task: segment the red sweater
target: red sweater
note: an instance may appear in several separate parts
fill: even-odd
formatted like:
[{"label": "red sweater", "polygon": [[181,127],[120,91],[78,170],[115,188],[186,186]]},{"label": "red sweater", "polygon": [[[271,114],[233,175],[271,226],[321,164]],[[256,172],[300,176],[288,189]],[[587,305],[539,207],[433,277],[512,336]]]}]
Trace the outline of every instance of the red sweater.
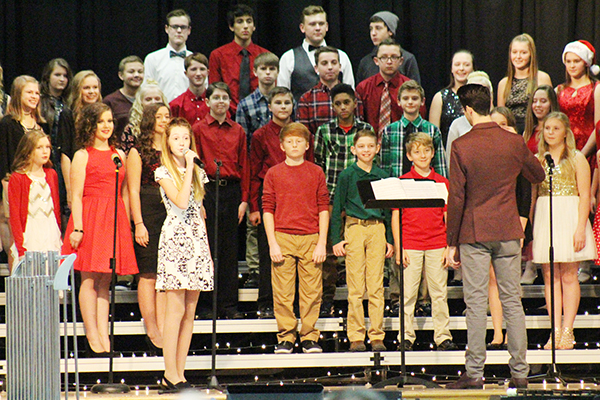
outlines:
[{"label": "red sweater", "polygon": [[[413,250],[429,250],[438,249],[446,247],[446,225],[444,219],[444,214],[446,207],[441,208],[407,208],[402,210],[403,246],[404,249]],[[427,179],[445,183],[448,189],[449,184],[448,180],[431,169],[431,173],[425,178],[416,172],[413,166],[409,172],[399,178],[418,179]]]},{"label": "red sweater", "polygon": [[[26,227],[28,214],[30,185],[32,181],[26,174],[18,173],[13,173],[10,178],[8,188],[10,215],[9,219],[12,232],[19,256],[23,256],[26,250],[23,246],[23,236]],[[51,168],[44,168],[46,181],[50,187],[51,194],[54,205],[54,212],[59,229],[61,225],[60,206],[58,183],[57,173]]]},{"label": "red sweater", "polygon": [[283,162],[272,167],[266,172],[263,189],[263,212],[274,214],[275,231],[296,235],[305,235],[319,233],[319,212],[329,210],[329,197],[324,173],[322,169],[311,162],[305,161],[299,166],[290,166]]}]

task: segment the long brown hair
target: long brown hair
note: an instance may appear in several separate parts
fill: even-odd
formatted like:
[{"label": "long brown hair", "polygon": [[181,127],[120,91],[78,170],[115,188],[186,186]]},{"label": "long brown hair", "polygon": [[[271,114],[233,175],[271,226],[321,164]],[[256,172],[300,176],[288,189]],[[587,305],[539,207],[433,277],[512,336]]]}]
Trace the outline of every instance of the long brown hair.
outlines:
[{"label": "long brown hair", "polygon": [[537,86],[538,69],[537,54],[534,40],[528,33],[524,33],[513,38],[509,46],[508,55],[507,81],[504,90],[503,96],[505,100],[509,97],[512,87],[515,71],[514,65],[512,64],[511,57],[512,45],[516,42],[522,42],[527,44],[530,52],[530,57],[528,77],[527,94],[529,96]]},{"label": "long brown hair", "polygon": [[[25,133],[18,144],[12,166],[12,172],[25,173],[30,166],[31,166],[33,154],[37,146],[40,139],[47,138],[51,145],[50,137],[44,133],[44,131],[40,129],[34,129]],[[52,168],[53,164],[50,158],[44,166],[46,168]]]},{"label": "long brown hair", "polygon": [[533,100],[536,93],[540,90],[544,91],[546,93],[550,103],[550,108],[549,113],[560,111],[559,105],[558,104],[556,92],[554,90],[550,85],[541,85],[534,90],[528,101],[527,110],[526,109],[525,127],[523,135],[525,142],[528,142],[532,135],[535,129],[539,122],[532,109]]},{"label": "long brown hair", "polygon": [[155,153],[153,147],[153,143],[156,121],[156,115],[159,109],[165,107],[169,111],[169,107],[163,103],[153,103],[144,108],[140,125],[140,135],[136,138],[137,148],[140,154],[141,159],[146,163],[150,163]]},{"label": "long brown hair", "polygon": [[[107,111],[112,111],[109,106],[101,102],[90,104],[83,107],[78,115],[75,123],[76,133],[76,140],[77,148],[84,148],[92,146],[94,144],[95,134],[98,128],[98,121],[102,114]],[[117,139],[113,129],[113,133],[109,139],[109,145],[114,146],[117,140]]]}]

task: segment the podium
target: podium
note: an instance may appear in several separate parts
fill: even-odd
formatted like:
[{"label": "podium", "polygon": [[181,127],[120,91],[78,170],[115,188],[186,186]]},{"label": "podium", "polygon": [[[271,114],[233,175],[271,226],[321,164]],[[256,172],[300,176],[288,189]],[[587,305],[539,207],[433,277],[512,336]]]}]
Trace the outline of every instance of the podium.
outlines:
[{"label": "podium", "polygon": [[[372,183],[378,180],[364,180],[357,182],[360,197],[365,208],[369,208],[398,209],[400,213],[399,224],[399,248],[395,248],[395,251],[400,254],[400,260],[403,260],[402,247],[402,210],[406,208],[437,208],[444,207],[446,202],[444,198],[422,197],[409,196],[402,198],[392,199],[388,196],[378,199],[375,194]],[[400,341],[401,365],[401,374],[398,378],[394,378],[384,382],[389,383],[393,381],[401,387],[408,383],[420,384],[430,387],[439,387],[438,385],[426,380],[406,376],[406,369],[405,350],[403,344],[405,340],[404,297],[404,269],[401,264],[399,267],[399,291]],[[421,182],[431,187],[431,180],[424,179],[414,181],[417,186]],[[391,178],[395,179],[401,180],[397,178]]]}]

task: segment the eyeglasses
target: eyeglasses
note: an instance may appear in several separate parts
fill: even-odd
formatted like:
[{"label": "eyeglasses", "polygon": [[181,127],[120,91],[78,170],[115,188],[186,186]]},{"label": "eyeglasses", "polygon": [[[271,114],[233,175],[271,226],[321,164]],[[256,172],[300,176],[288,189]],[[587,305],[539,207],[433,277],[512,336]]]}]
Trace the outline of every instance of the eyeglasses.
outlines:
[{"label": "eyeglasses", "polygon": [[188,29],[189,27],[189,25],[169,25],[169,27],[176,31],[180,31],[179,30],[183,31]]},{"label": "eyeglasses", "polygon": [[383,62],[394,61],[392,62],[397,62],[402,58],[399,56],[395,56],[395,55],[393,56],[382,56],[378,57],[379,60]]}]

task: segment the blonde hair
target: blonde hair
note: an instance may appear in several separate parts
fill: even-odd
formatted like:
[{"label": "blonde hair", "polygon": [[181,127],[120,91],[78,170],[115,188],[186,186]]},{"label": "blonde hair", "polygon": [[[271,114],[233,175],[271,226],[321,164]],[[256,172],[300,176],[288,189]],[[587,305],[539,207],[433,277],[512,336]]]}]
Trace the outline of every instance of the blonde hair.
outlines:
[{"label": "blonde hair", "polygon": [[[36,84],[39,91],[39,82],[34,78],[27,75],[21,75],[14,79],[11,91],[11,98],[6,111],[7,115],[11,115],[13,119],[20,122],[22,120],[23,116],[22,93],[25,86],[30,83]],[[39,100],[35,110],[32,114],[32,116],[36,121],[38,123],[43,123],[47,121],[41,116],[40,104]]]},{"label": "blonde hair", "polygon": [[427,133],[421,132],[416,132],[409,135],[405,148],[408,155],[412,150],[420,145],[426,148],[431,148],[434,152],[434,147],[432,138]]},{"label": "blonde hair", "polygon": [[[169,139],[173,127],[183,127],[187,128],[190,136],[190,148],[195,149],[196,147],[194,135],[191,126],[188,121],[183,118],[174,118],[168,125],[162,138],[161,143],[161,163],[165,166],[172,177],[175,185],[178,190],[181,190],[183,183],[183,175],[178,169],[174,158],[168,143],[168,137]],[[193,163],[194,172],[192,180],[192,186],[194,193],[194,200],[201,203],[205,193],[203,181],[203,176],[201,173],[201,169],[194,164]]]},{"label": "blonde hair", "polygon": [[549,151],[549,147],[543,136],[545,125],[550,119],[558,119],[563,125],[566,132],[564,149],[560,158],[559,163],[566,159],[564,171],[568,174],[575,174],[575,164],[576,144],[574,135],[571,129],[569,120],[566,114],[559,112],[551,112],[543,119],[542,126],[538,133],[538,151],[537,156],[542,165],[546,165],[545,157],[544,154]]},{"label": "blonde hair", "polygon": [[70,95],[68,101],[68,103],[75,117],[79,113],[84,106],[81,94],[82,86],[84,80],[88,77],[93,77],[97,79],[98,83],[98,90],[99,94],[97,102],[102,102],[101,87],[101,83],[100,79],[94,71],[90,70],[84,70],[79,72],[73,77],[73,81]]},{"label": "blonde hair", "polygon": [[479,71],[474,71],[470,73],[467,77],[467,84],[479,84],[485,86],[490,90],[490,95],[493,99],[493,86],[490,79],[488,74],[484,71],[478,70]]},{"label": "blonde hair", "polygon": [[142,120],[144,105],[143,107],[142,101],[148,91],[154,89],[159,91],[162,101],[160,102],[168,106],[169,102],[156,81],[152,80],[147,80],[149,81],[144,81],[140,88],[137,90],[135,98],[129,114],[129,123],[131,126],[131,131],[133,135],[137,138],[140,134],[140,125]]},{"label": "blonde hair", "polygon": [[505,85],[503,96],[505,100],[509,97],[512,87],[515,72],[515,68],[510,59],[513,42],[521,42],[527,44],[530,52],[529,70],[527,78],[528,82],[526,94],[529,96],[537,86],[538,68],[536,49],[533,38],[528,33],[524,33],[513,38],[509,46],[508,57],[509,61],[506,75],[507,79],[506,86]]}]

